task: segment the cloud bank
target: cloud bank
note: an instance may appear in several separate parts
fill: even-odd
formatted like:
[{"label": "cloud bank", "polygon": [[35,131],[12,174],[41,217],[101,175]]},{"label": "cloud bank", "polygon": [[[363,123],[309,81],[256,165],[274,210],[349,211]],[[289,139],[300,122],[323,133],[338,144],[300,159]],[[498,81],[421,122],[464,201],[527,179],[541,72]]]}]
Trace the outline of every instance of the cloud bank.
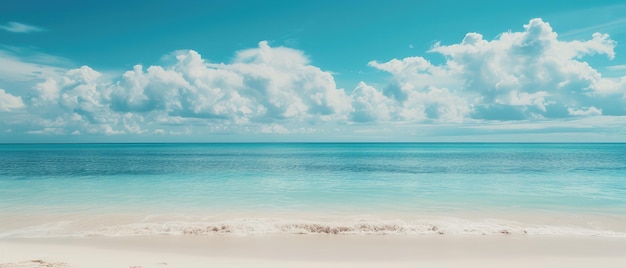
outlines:
[{"label": "cloud bank", "polygon": [[[442,55],[446,62],[434,65],[424,56],[368,62],[368,66],[389,74],[388,84],[378,87],[365,81],[348,90],[337,87],[332,73],[311,64],[304,52],[286,47],[272,47],[264,40],[257,47],[237,52],[231,63],[212,63],[193,50],[177,51],[168,56],[172,59],[170,64],[147,66],[137,65],[112,80],[87,66],[69,70],[59,75],[50,75],[27,91],[20,92],[0,90],[0,114],[4,126],[30,133],[71,134],[134,134],[245,133],[324,133],[337,127],[359,126],[365,124],[410,124],[473,125],[492,122],[542,122],[548,120],[573,120],[577,118],[626,115],[626,77],[605,77],[584,60],[596,54],[613,60],[616,42],[605,34],[596,33],[588,40],[562,41],[548,23],[534,18],[518,32],[505,32],[493,40],[485,40],[480,33],[469,33],[457,44],[435,44],[427,53]],[[9,113],[18,113],[22,121],[8,120]]]},{"label": "cloud bank", "polygon": [[[393,75],[392,83],[386,89],[386,96],[402,102],[404,108],[414,107],[426,114],[428,118],[461,121],[468,118],[494,120],[515,120],[553,118],[587,115],[624,115],[624,96],[626,85],[624,78],[604,78],[582,58],[598,54],[613,59],[616,42],[610,39],[608,35],[596,33],[588,41],[559,41],[557,33],[553,31],[549,24],[539,19],[534,19],[524,26],[524,31],[502,33],[496,40],[486,41],[479,33],[468,33],[459,44],[445,45],[437,43],[429,52],[444,55],[446,63],[442,65],[433,65],[423,57],[413,57],[381,63],[374,61],[368,65]],[[415,107],[416,99],[423,101]],[[428,107],[437,111],[428,113]]]}]

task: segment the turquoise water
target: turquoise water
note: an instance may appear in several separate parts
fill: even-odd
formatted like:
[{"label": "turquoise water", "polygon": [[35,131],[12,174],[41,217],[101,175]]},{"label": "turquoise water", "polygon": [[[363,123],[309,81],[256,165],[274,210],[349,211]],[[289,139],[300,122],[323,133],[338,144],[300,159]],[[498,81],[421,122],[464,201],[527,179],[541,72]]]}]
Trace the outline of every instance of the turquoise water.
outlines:
[{"label": "turquoise water", "polygon": [[0,144],[0,215],[67,213],[105,214],[109,213],[196,214],[212,215],[227,212],[288,213],[305,211],[320,214],[352,214],[401,213],[415,215],[446,213],[482,212],[486,214],[495,211],[541,213],[561,212],[626,216],[626,144],[516,144],[488,143],[279,143],[241,144]]}]

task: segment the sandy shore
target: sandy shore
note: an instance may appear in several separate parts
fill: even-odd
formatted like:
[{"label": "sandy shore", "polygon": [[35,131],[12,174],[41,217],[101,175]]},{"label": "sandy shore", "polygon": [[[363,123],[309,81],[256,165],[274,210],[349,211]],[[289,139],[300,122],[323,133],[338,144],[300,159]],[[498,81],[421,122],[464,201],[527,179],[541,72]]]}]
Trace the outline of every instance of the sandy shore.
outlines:
[{"label": "sandy shore", "polygon": [[223,236],[154,236],[107,238],[57,238],[35,239],[0,239],[0,268],[35,267],[143,267],[363,267],[413,267],[417,264],[428,267],[622,267],[626,262],[626,238],[612,238],[541,236],[504,236],[496,237],[474,236],[410,236],[393,235],[389,236],[278,235],[274,236],[249,236],[245,237]]}]

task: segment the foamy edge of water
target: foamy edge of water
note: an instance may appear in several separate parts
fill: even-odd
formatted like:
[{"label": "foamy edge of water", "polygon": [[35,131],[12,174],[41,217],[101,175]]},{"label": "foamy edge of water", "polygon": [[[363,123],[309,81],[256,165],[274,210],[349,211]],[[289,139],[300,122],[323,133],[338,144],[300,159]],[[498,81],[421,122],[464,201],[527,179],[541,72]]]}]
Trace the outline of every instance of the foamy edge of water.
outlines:
[{"label": "foamy edge of water", "polygon": [[450,219],[442,220],[416,220],[412,221],[396,220],[357,219],[336,221],[269,218],[243,218],[230,220],[189,222],[179,221],[153,222],[148,221],[77,229],[75,222],[67,221],[61,221],[7,231],[0,233],[0,237],[11,238],[77,237],[116,237],[162,235],[179,236],[183,235],[198,236],[233,236],[278,235],[282,234],[293,235],[319,234],[324,235],[501,235],[544,235],[567,236],[584,236],[626,238],[626,232],[571,225],[552,225],[530,224],[512,221],[491,219],[481,220]]}]

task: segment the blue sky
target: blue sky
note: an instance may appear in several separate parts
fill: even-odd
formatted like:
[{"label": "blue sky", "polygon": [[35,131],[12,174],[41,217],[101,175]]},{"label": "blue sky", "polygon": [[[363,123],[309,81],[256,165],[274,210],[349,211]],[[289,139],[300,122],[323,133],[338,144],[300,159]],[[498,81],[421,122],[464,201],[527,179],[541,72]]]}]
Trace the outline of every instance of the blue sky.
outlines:
[{"label": "blue sky", "polygon": [[616,1],[358,1],[292,1],[23,1],[7,0],[0,11],[0,138],[2,142],[176,141],[590,141],[626,141],[626,4]]}]

